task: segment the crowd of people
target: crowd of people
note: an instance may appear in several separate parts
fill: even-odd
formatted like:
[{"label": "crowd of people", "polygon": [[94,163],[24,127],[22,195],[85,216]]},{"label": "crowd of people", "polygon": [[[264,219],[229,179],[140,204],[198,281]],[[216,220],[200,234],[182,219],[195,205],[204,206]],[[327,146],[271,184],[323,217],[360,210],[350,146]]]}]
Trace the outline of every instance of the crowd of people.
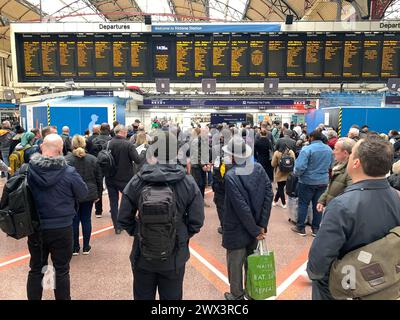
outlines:
[{"label": "crowd of people", "polygon": [[185,265],[189,257],[189,239],[201,230],[204,222],[205,188],[211,185],[220,225],[217,230],[222,236],[222,245],[227,251],[227,263],[230,292],[225,293],[225,300],[244,300],[243,268],[246,273],[246,259],[256,248],[258,240],[265,239],[272,207],[279,205],[287,210],[285,186],[289,178],[295,182],[298,197],[297,220],[291,231],[306,237],[306,221],[310,204],[312,208],[311,234],[315,237],[310,253],[307,272],[313,281],[313,299],[332,299],[329,290],[329,267],[336,258],[341,257],[355,248],[381,238],[392,228],[400,225],[400,200],[390,187],[400,190],[400,136],[398,131],[392,130],[386,135],[371,131],[367,126],[352,126],[346,137],[339,137],[335,130],[322,124],[310,132],[305,124],[262,122],[256,127],[247,122],[239,126],[227,124],[182,130],[178,125],[164,121],[147,132],[138,119],[131,126],[125,126],[115,121],[112,128],[108,123],[93,126],[92,133],[71,136],[68,126],[63,127],[60,136],[55,126],[26,131],[18,125],[13,128],[7,120],[3,122],[0,132],[1,170],[10,177],[18,173],[18,169],[25,163],[29,164],[28,180],[36,205],[41,224],[41,229],[29,237],[28,243],[31,259],[27,290],[29,299],[42,299],[42,271],[50,254],[56,273],[55,299],[70,299],[69,267],[72,256],[80,254],[79,226],[82,225],[83,240],[82,255],[90,254],[91,215],[94,204],[96,217],[101,218],[104,212],[102,200],[104,181],[107,188],[113,225],[117,236],[124,230],[135,239],[130,257],[134,276],[134,299],[155,299],[157,289],[161,299],[181,299]]}]

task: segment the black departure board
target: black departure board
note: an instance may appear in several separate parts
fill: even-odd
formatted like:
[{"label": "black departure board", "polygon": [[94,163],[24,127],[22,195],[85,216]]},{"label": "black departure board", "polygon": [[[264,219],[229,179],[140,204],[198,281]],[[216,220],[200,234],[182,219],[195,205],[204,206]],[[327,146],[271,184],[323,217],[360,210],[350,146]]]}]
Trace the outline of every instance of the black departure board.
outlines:
[{"label": "black departure board", "polygon": [[236,77],[248,77],[248,66],[249,64],[247,60],[248,58],[249,42],[247,37],[242,35],[233,35],[231,41],[231,77],[235,78]]},{"label": "black departure board", "polygon": [[342,78],[343,56],[343,37],[339,34],[327,34],[325,41],[324,66],[324,72],[323,74],[325,79]]},{"label": "black departure board", "polygon": [[230,75],[230,42],[229,37],[225,36],[214,36],[213,42],[212,44],[213,48],[212,65],[212,76],[216,78],[228,78]]},{"label": "black departure board", "polygon": [[116,77],[126,79],[129,75],[129,66],[130,46],[130,42],[126,38],[121,35],[114,35],[112,40],[112,45],[113,49],[112,58],[113,63],[112,64],[113,76]]},{"label": "black departure board", "polygon": [[76,77],[77,75],[76,52],[76,41],[72,36],[68,35],[59,35],[58,39],[59,65],[60,76],[65,78],[69,78]]},{"label": "black departure board", "polygon": [[324,42],[321,35],[311,35],[307,37],[306,45],[305,70],[305,76],[311,78],[321,78],[323,75],[324,48]]},{"label": "black departure board", "polygon": [[384,34],[383,37],[382,51],[381,68],[381,78],[399,77],[400,61],[400,38],[399,34]]},{"label": "black departure board", "polygon": [[294,34],[294,35],[289,34],[287,41],[287,67],[286,72],[288,77],[295,78],[299,78],[304,77],[304,61],[305,45],[305,41],[303,40],[301,35]]},{"label": "black departure board", "polygon": [[147,76],[147,70],[148,70],[147,66],[151,60],[149,56],[149,45],[145,38],[136,36],[132,36],[129,40],[130,44],[130,70],[132,79],[145,79]]},{"label": "black departure board", "polygon": [[177,78],[184,79],[193,78],[193,63],[194,57],[193,59],[194,49],[194,42],[193,38],[183,37],[178,37],[176,43],[176,72]]},{"label": "black departure board", "polygon": [[211,37],[204,35],[195,35],[194,46],[194,76],[196,79],[201,78],[207,78],[211,77],[212,52],[212,42]]},{"label": "black departure board", "polygon": [[268,45],[268,77],[286,77],[287,52],[286,48],[287,46],[286,37],[277,34],[269,36]]},{"label": "black departure board", "polygon": [[345,37],[344,42],[343,65],[343,78],[359,78],[361,74],[361,60],[363,48],[362,44],[362,40],[358,34],[346,34]]},{"label": "black departure board", "polygon": [[61,34],[15,34],[18,82],[63,82],[67,79],[72,79],[76,82],[120,82],[124,80],[128,82],[154,82],[155,78],[167,78],[174,82],[198,82],[205,78],[215,78],[222,82],[262,82],[264,78],[274,77],[283,82],[355,82],[359,81],[374,82],[386,82],[388,78],[400,77],[400,32],[307,32],[249,33],[208,33],[200,34],[180,33],[176,34],[122,33],[109,34],[103,33],[80,33],[76,34],[65,32]]},{"label": "black departure board", "polygon": [[95,78],[94,59],[94,40],[92,37],[84,35],[80,36],[78,34],[77,43],[77,63],[78,77],[83,78]]},{"label": "black departure board", "polygon": [[267,42],[263,36],[251,36],[249,42],[249,76],[253,77],[266,78],[266,50]]},{"label": "black departure board", "polygon": [[362,77],[367,78],[379,78],[381,60],[382,48],[382,36],[379,34],[365,34],[363,43],[364,45],[363,49],[362,72]]}]

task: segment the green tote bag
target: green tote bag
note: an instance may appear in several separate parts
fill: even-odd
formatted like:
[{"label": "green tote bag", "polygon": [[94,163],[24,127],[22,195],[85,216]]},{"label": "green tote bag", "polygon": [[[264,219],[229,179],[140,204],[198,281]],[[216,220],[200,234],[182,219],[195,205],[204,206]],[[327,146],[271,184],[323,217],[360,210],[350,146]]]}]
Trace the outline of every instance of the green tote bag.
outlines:
[{"label": "green tote bag", "polygon": [[276,296],[276,284],[275,261],[273,251],[267,251],[262,240],[259,240],[257,247],[253,254],[247,257],[248,266],[245,289],[247,294],[251,299],[258,300],[264,300],[271,297]]}]

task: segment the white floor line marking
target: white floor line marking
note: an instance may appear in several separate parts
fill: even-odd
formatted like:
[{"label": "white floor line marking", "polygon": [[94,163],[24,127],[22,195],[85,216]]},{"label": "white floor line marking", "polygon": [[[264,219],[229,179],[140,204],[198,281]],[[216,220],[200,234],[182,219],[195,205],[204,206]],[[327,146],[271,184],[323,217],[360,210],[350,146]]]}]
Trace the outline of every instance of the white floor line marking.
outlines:
[{"label": "white floor line marking", "polygon": [[[304,271],[305,270],[307,265],[307,261],[304,263],[293,273],[277,288],[277,296],[272,297],[265,300],[274,300],[278,298]],[[196,251],[192,248],[190,246],[190,250],[191,254],[195,257],[212,272],[226,284],[229,286],[229,281],[227,277],[217,269],[209,262]]]},{"label": "white floor line marking", "polygon": [[[30,258],[30,254],[28,254],[0,263],[0,268],[17,262],[25,259]],[[91,233],[92,236],[95,235],[105,232],[111,229],[113,229],[113,226],[109,226]],[[79,238],[80,240],[84,238],[81,235]]]}]

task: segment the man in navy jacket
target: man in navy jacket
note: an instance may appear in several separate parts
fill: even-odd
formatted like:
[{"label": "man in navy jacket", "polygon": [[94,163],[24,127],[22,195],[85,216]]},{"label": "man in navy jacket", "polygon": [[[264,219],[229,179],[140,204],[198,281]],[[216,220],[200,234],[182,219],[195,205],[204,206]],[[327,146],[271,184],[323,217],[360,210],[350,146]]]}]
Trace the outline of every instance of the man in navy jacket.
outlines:
[{"label": "man in navy jacket", "polygon": [[230,293],[225,293],[225,299],[230,300],[239,300],[244,298],[243,277],[242,269],[244,263],[247,273],[247,256],[253,253],[256,248],[258,240],[264,240],[269,220],[273,195],[271,183],[263,167],[258,163],[253,163],[250,159],[253,150],[238,136],[234,136],[223,149],[224,153],[231,156],[233,166],[225,175],[225,210],[223,220],[223,228],[222,245],[227,251],[228,274],[230,285]]}]

